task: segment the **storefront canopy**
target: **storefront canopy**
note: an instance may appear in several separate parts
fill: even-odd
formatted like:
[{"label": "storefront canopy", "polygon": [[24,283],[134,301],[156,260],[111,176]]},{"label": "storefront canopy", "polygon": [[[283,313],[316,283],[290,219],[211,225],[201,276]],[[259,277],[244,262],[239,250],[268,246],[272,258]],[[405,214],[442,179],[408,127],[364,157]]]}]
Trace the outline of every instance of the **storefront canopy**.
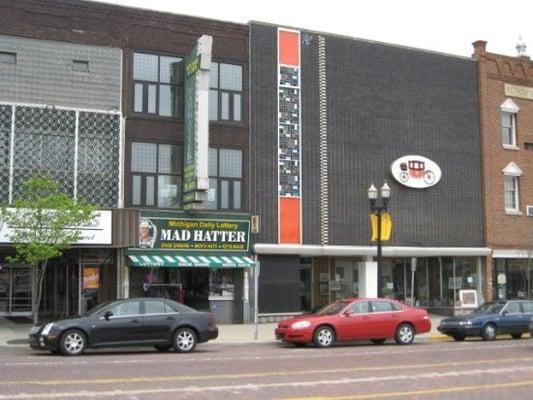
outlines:
[{"label": "storefront canopy", "polygon": [[147,252],[146,253],[130,254],[128,256],[131,266],[138,267],[197,267],[220,268],[245,268],[254,267],[255,263],[251,258],[244,256],[221,256],[183,255],[161,254],[154,254]]}]

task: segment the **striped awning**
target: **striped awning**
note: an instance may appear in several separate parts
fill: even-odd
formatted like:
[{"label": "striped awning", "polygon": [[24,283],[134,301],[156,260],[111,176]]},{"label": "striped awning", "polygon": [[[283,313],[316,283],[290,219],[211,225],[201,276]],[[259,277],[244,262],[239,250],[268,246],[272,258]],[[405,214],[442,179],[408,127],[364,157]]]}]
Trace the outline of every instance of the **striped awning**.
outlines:
[{"label": "striped awning", "polygon": [[244,256],[224,256],[180,255],[155,255],[147,253],[144,254],[129,254],[130,265],[136,267],[197,267],[220,268],[247,268],[254,267],[255,263],[251,258]]}]

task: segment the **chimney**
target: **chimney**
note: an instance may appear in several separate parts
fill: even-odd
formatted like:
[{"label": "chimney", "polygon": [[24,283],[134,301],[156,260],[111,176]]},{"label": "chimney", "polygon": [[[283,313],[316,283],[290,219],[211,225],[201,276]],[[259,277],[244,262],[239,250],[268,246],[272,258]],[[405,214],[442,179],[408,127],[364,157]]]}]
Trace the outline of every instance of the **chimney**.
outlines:
[{"label": "chimney", "polygon": [[482,40],[478,40],[472,43],[472,44],[474,48],[474,52],[473,56],[477,58],[481,57],[486,55],[486,48],[487,42]]}]

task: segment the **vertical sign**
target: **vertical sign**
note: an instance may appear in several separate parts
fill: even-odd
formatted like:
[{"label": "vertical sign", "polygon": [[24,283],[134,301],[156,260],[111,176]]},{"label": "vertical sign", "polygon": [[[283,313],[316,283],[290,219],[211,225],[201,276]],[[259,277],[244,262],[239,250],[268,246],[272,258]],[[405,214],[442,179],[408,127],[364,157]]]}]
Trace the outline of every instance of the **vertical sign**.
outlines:
[{"label": "vertical sign", "polygon": [[207,190],[209,189],[208,168],[209,130],[209,116],[208,112],[209,96],[209,73],[211,62],[212,36],[203,35],[191,52],[185,59],[185,91],[184,146],[183,210],[200,209],[203,201],[207,201]]},{"label": "vertical sign", "polygon": [[291,30],[279,29],[278,34],[278,177],[278,209],[279,243],[301,243],[301,125],[300,46],[300,32]]}]

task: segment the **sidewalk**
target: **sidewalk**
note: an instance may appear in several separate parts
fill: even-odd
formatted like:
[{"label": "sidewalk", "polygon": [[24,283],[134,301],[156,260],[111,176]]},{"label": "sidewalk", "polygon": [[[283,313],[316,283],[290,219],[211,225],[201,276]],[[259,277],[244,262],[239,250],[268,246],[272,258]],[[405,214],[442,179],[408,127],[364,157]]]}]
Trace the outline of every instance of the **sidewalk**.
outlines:
[{"label": "sidewalk", "polygon": [[[275,341],[274,335],[275,323],[258,324],[258,339],[254,340],[255,326],[252,324],[219,325],[219,336],[214,343],[227,344],[266,343]],[[18,345],[27,346],[28,334],[31,328],[31,323],[16,323],[4,318],[0,317],[0,346]],[[446,338],[436,330],[443,316],[431,315],[432,329],[430,333],[417,335],[417,339],[430,340],[440,340]]]}]

